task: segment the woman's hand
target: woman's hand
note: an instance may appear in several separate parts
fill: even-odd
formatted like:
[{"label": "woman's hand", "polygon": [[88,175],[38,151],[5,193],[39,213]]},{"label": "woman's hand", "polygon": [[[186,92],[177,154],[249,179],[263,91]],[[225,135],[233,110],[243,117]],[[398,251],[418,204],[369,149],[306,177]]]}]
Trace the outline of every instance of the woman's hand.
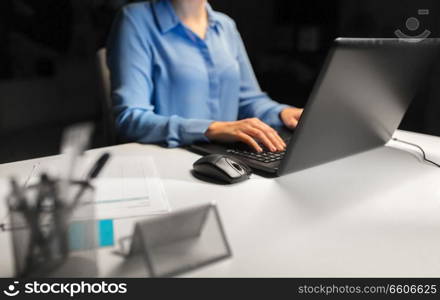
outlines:
[{"label": "woman's hand", "polygon": [[280,117],[286,127],[293,129],[297,127],[299,120],[304,110],[299,108],[295,108],[291,107],[293,108],[287,108],[283,110],[280,114]]},{"label": "woman's hand", "polygon": [[266,147],[272,152],[285,150],[286,145],[284,142],[275,130],[263,122],[256,118],[251,118],[238,121],[228,122],[213,122],[209,127],[205,134],[210,140],[222,142],[233,142],[240,141],[247,144],[258,152],[262,152],[263,150],[258,142],[262,143]]}]

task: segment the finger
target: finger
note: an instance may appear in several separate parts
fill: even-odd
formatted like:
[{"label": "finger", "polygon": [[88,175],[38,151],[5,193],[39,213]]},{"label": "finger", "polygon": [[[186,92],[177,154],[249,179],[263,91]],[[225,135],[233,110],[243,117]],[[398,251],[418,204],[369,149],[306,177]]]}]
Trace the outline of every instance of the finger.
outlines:
[{"label": "finger", "polygon": [[272,142],[276,147],[277,149],[275,150],[281,151],[285,150],[285,144],[283,140],[279,137],[278,133],[270,132],[265,132],[265,133]]},{"label": "finger", "polygon": [[252,137],[247,134],[243,132],[241,132],[237,134],[237,138],[241,141],[245,143],[258,152],[262,152],[263,150],[259,145]]},{"label": "finger", "polygon": [[274,144],[264,132],[260,129],[256,127],[251,127],[247,129],[246,129],[245,133],[249,134],[251,137],[256,138],[268,148],[271,152],[275,152],[277,149],[277,148]]},{"label": "finger", "polygon": [[272,139],[276,140],[279,147],[281,147],[282,148],[278,150],[284,150],[287,145],[285,143],[283,139],[282,139],[277,131],[267,124],[263,122],[261,122],[261,125],[265,127],[263,128],[267,128],[268,132]]},{"label": "finger", "polygon": [[255,118],[251,120],[251,126],[255,127],[263,132],[265,135],[271,142],[275,147],[275,149],[271,148],[268,149],[273,152],[278,150],[279,151],[284,151],[286,146],[284,142],[277,132],[271,127],[257,118]]},{"label": "finger", "polygon": [[286,146],[284,142],[277,132],[271,127],[265,123],[260,120],[257,119],[253,124],[253,126],[257,127],[264,132],[273,143],[277,146],[278,150],[284,150],[285,145]]},{"label": "finger", "polygon": [[284,151],[287,146],[284,140],[280,137],[278,133],[277,132],[274,134],[272,133],[273,138],[275,138],[278,142],[279,144],[278,145],[282,148],[279,150]]},{"label": "finger", "polygon": [[298,123],[303,113],[304,109],[298,109],[294,112],[293,116],[296,120]]},{"label": "finger", "polygon": [[263,132],[276,148],[275,150],[270,150],[273,151],[283,151],[285,148],[285,143],[274,129],[261,121],[253,125],[255,126]]},{"label": "finger", "polygon": [[298,121],[293,115],[289,114],[282,119],[284,123],[284,125],[291,129],[293,129],[297,127]]},{"label": "finger", "polygon": [[277,131],[273,130],[272,133],[277,140],[278,140],[280,144],[283,148],[283,151],[287,145],[286,144],[282,137],[281,137]]},{"label": "finger", "polygon": [[296,118],[292,117],[287,120],[287,124],[286,125],[291,128],[293,129],[297,127],[298,123],[298,120]]}]

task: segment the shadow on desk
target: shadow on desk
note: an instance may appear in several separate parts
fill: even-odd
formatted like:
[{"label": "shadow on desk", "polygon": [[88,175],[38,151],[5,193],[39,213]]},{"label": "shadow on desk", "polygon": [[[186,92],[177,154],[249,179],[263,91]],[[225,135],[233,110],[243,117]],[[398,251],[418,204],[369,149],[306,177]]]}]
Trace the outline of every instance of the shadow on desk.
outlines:
[{"label": "shadow on desk", "polygon": [[140,256],[135,256],[125,259],[126,258],[121,258],[119,263],[115,265],[115,267],[109,271],[109,274],[105,274],[106,277],[123,277],[140,278],[144,278],[148,276],[148,272],[147,272],[144,259]]},{"label": "shadow on desk", "polygon": [[382,147],[309,169],[284,176],[276,179],[282,189],[292,197],[296,208],[300,207],[311,215],[318,217],[336,212],[387,193],[404,186],[418,182],[423,178],[440,171],[436,168],[424,162],[414,153],[390,147]]}]

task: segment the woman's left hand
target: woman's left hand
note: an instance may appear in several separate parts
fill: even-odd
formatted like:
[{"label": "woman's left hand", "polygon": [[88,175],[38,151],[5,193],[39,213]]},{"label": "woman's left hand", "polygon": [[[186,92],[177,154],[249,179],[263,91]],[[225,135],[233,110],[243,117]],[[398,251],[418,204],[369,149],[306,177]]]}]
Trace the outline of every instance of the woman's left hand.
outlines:
[{"label": "woman's left hand", "polygon": [[282,111],[281,110],[280,117],[286,127],[293,129],[297,127],[299,120],[303,112],[303,109],[290,107],[292,108],[287,108]]}]

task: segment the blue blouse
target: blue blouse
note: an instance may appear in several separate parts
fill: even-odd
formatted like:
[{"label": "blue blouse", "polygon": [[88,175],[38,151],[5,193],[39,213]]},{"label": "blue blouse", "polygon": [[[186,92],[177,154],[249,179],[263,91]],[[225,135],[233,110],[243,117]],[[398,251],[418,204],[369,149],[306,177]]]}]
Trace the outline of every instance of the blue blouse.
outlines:
[{"label": "blue blouse", "polygon": [[111,73],[113,106],[117,129],[120,137],[126,141],[134,141],[144,143],[165,143],[169,148],[206,140],[205,133],[212,121],[233,121],[256,116],[273,127],[282,125],[279,114],[287,106],[276,103],[260,90],[241,38],[232,19],[223,14],[213,11],[208,4],[209,27],[205,39],[201,39],[183,24],[176,15],[170,0],[160,0],[153,2],[143,2],[125,6],[115,22],[108,44],[108,63]]}]

